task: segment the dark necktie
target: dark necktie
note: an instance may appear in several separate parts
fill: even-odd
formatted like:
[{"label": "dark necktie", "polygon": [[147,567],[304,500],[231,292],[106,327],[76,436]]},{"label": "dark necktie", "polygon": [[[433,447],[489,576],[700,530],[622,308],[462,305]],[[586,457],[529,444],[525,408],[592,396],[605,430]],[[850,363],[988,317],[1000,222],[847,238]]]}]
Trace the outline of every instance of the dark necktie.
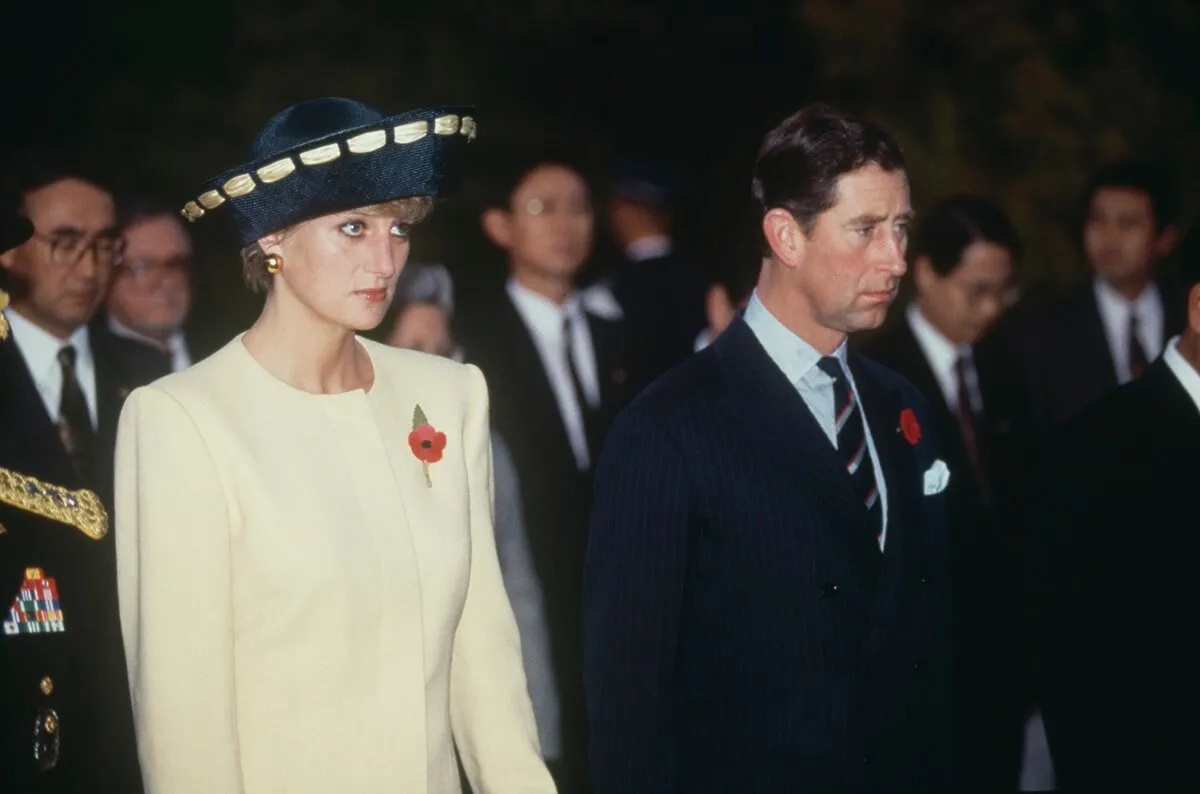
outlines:
[{"label": "dark necktie", "polygon": [[870,526],[877,543],[882,533],[882,507],[866,437],[864,421],[860,405],[840,362],[836,357],[825,356],[818,363],[819,368],[832,378],[835,398],[835,421],[838,456],[852,480],[868,514]]},{"label": "dark necktie", "polygon": [[58,423],[61,440],[77,471],[84,480],[90,483],[94,434],[87,403],[78,380],[76,370],[77,350],[69,345],[62,348],[57,356],[62,372],[62,388]]},{"label": "dark necktie", "polygon": [[979,446],[977,418],[974,410],[971,391],[968,382],[967,371],[969,364],[968,355],[960,355],[955,363],[955,372],[957,384],[957,408],[955,412],[960,431],[972,471],[978,486],[980,495],[985,503],[990,503],[991,499],[990,488],[983,465]]},{"label": "dark necktie", "polygon": [[573,391],[582,418],[590,463],[594,464],[598,449],[596,413],[587,399],[587,393],[583,387],[575,358],[573,326],[571,318],[568,314],[563,321],[563,338],[564,352]]},{"label": "dark necktie", "polygon": [[1139,335],[1139,321],[1136,312],[1131,312],[1129,317],[1128,334],[1129,357],[1131,381],[1141,377],[1148,365],[1148,358],[1146,352],[1141,343]]}]

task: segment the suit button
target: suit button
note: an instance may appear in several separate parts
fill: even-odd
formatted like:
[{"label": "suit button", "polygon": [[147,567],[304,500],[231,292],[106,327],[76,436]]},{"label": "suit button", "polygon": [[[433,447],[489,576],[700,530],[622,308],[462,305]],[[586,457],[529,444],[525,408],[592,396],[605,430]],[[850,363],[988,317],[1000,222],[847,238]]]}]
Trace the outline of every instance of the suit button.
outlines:
[{"label": "suit button", "polygon": [[913,663],[912,668],[915,671],[919,672],[924,670],[927,665],[926,661],[922,659],[919,659]]},{"label": "suit button", "polygon": [[54,687],[53,680],[48,676],[44,676],[40,682],[40,689],[43,694],[48,696],[52,694]]},{"label": "suit button", "polygon": [[861,762],[864,767],[870,766],[871,760],[870,756],[862,756]]},{"label": "suit button", "polygon": [[840,588],[836,583],[827,582],[822,585],[821,590],[822,594],[826,597],[834,597],[839,594]]}]

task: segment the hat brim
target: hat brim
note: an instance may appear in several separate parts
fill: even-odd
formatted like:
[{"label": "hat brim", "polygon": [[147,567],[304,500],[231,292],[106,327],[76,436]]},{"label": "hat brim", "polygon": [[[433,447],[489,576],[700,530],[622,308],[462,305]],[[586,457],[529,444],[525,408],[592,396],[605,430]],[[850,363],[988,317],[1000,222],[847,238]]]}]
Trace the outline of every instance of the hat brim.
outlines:
[{"label": "hat brim", "polygon": [[445,195],[457,180],[459,150],[475,137],[476,127],[470,106],[449,106],[405,112],[374,123],[338,131],[229,170],[207,181],[181,212],[192,223],[206,217],[222,217],[231,224],[242,246],[271,233],[312,218],[408,197]]}]

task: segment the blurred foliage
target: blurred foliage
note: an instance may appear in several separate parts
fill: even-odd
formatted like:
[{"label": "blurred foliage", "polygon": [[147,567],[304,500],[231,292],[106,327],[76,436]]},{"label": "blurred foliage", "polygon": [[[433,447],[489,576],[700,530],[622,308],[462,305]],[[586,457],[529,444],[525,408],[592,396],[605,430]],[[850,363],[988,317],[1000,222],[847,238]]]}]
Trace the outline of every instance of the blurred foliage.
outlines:
[{"label": "blurred foliage", "polygon": [[[1190,0],[1040,2],[1029,0],[748,0],[739,5],[703,0],[576,2],[545,0],[313,3],[209,1],[198,14],[168,2],[95,10],[86,22],[103,41],[82,113],[74,119],[79,136],[122,165],[128,183],[181,201],[201,179],[241,161],[254,132],[275,112],[300,99],[327,94],[352,96],[392,110],[428,103],[468,101],[479,105],[480,152],[501,141],[567,139],[594,155],[600,177],[615,156],[650,156],[681,173],[690,189],[678,233],[716,274],[753,255],[753,236],[744,224],[750,170],[761,135],[789,112],[817,98],[865,112],[894,130],[907,152],[917,206],[954,190],[993,194],[1011,211],[1027,238],[1027,282],[1059,284],[1080,274],[1076,243],[1080,189],[1098,163],[1126,156],[1159,156],[1176,167],[1192,209],[1200,170],[1200,72],[1191,64],[1200,36],[1200,5]],[[463,281],[496,274],[498,264],[479,234],[472,207],[462,202],[440,214],[417,244],[416,257],[445,259]],[[244,324],[254,305],[239,289],[234,252],[219,248],[199,279],[200,301],[230,325]]]}]

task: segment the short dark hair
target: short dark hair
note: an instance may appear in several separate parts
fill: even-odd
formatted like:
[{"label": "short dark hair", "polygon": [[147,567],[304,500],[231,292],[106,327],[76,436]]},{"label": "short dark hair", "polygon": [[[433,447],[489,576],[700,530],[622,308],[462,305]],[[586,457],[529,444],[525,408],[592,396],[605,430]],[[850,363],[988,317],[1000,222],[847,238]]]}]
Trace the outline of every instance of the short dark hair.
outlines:
[{"label": "short dark hair", "polygon": [[590,171],[584,158],[576,152],[563,147],[525,147],[508,149],[491,157],[481,169],[483,186],[481,194],[483,209],[509,209],[512,196],[531,173],[539,168],[557,166],[576,172],[591,187]]},{"label": "short dark hair", "polygon": [[118,204],[118,219],[120,227],[124,229],[134,224],[153,218],[168,216],[180,223],[183,228],[188,228],[180,213],[180,207],[168,203],[155,196],[147,194],[133,194],[120,197]]},{"label": "short dark hair", "polygon": [[1185,237],[1179,248],[1179,268],[1182,285],[1185,291],[1189,292],[1194,287],[1200,284],[1200,224],[1192,228]]},{"label": "short dark hair", "polygon": [[814,104],[795,113],[766,135],[756,160],[752,185],[752,193],[764,216],[770,209],[781,208],[787,210],[810,235],[818,216],[835,204],[838,178],[875,163],[886,172],[904,170],[905,162],[899,145],[889,133],[874,123],[824,104]]},{"label": "short dark hair", "polygon": [[1129,189],[1143,192],[1149,197],[1157,228],[1161,230],[1178,222],[1181,200],[1178,185],[1168,169],[1163,164],[1152,161],[1126,161],[1105,166],[1098,171],[1091,181],[1085,195],[1084,214],[1086,219],[1092,201],[1098,191],[1104,188]]},{"label": "short dark hair", "polygon": [[22,204],[29,193],[66,179],[77,179],[112,194],[111,182],[101,173],[101,169],[81,152],[64,149],[38,148],[13,152],[0,167],[1,188],[10,194],[18,196]]},{"label": "short dark hair", "polygon": [[927,257],[936,273],[944,276],[958,266],[965,250],[975,242],[990,242],[1007,249],[1015,262],[1020,259],[1022,248],[1020,236],[1010,218],[999,205],[984,197],[965,194],[955,194],[938,202],[918,217],[916,227],[908,248],[908,260],[911,265],[921,257]]}]

